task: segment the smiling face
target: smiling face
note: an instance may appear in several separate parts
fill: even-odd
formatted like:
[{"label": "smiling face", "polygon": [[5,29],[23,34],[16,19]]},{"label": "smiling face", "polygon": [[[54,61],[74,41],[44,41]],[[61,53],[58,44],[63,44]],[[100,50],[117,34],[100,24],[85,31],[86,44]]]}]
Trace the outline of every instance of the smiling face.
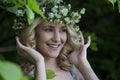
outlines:
[{"label": "smiling face", "polygon": [[59,54],[60,52],[67,40],[67,29],[65,24],[61,23],[62,24],[58,23],[49,22],[45,22],[41,24],[37,27],[36,28],[35,30],[36,34],[36,47],[37,51],[38,51],[45,57],[49,57],[56,58]]}]

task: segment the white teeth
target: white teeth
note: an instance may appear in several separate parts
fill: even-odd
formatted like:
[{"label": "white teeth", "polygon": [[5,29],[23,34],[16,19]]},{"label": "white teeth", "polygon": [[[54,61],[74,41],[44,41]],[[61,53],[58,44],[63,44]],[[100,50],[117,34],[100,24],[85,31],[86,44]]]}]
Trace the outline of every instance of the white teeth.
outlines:
[{"label": "white teeth", "polygon": [[49,45],[49,46],[54,48],[58,48],[58,45]]}]

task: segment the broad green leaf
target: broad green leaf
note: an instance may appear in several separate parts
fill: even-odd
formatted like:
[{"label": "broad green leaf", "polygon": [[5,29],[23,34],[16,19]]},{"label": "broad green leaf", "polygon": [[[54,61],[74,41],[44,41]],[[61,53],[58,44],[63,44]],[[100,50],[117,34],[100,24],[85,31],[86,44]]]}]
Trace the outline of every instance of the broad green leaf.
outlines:
[{"label": "broad green leaf", "polygon": [[56,76],[54,72],[51,70],[47,69],[46,71],[47,79],[51,79],[55,77]]},{"label": "broad green leaf", "polygon": [[46,19],[45,15],[43,13],[39,8],[39,6],[36,1],[37,0],[28,0],[28,4],[32,10],[36,12],[38,14],[44,19]]},{"label": "broad green leaf", "polygon": [[26,12],[28,24],[31,24],[34,20],[35,14],[34,13],[28,5],[26,5]]},{"label": "broad green leaf", "polygon": [[0,73],[0,80],[4,80],[4,79]]},{"label": "broad green leaf", "polygon": [[93,42],[92,43],[90,47],[93,51],[98,51],[97,44]]},{"label": "broad green leaf", "polygon": [[116,0],[109,0],[109,2],[111,2],[113,6],[113,10],[114,8],[114,4],[118,1]]},{"label": "broad green leaf", "polygon": [[118,10],[120,14],[120,0],[118,0]]},{"label": "broad green leaf", "polygon": [[88,36],[91,35],[91,37],[92,41],[98,40],[97,39],[97,38],[95,34],[96,33],[89,33]]},{"label": "broad green leaf", "polygon": [[12,12],[10,13],[16,14],[18,9],[18,8],[22,7],[19,5],[15,5],[17,6],[9,7],[8,6],[7,11]]},{"label": "broad green leaf", "polygon": [[4,80],[20,80],[22,76],[22,73],[20,68],[15,64],[8,62],[4,62],[0,61],[0,76],[2,76]]},{"label": "broad green leaf", "polygon": [[83,33],[83,34],[85,42],[86,44],[88,36],[91,36],[91,42],[90,47],[93,51],[97,51],[98,50],[96,42],[97,38],[98,37],[94,34],[96,33],[84,32]]},{"label": "broad green leaf", "polygon": [[16,3],[22,6],[24,6],[26,4],[25,0],[14,0]]},{"label": "broad green leaf", "polygon": [[28,77],[24,76],[23,77],[22,76],[20,80],[28,80]]}]

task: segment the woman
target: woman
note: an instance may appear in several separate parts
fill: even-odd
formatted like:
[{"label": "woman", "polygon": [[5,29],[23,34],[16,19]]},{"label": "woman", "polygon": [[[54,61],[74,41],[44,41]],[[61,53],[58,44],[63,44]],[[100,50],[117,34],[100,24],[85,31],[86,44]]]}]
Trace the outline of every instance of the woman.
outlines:
[{"label": "woman", "polygon": [[[35,0],[27,0],[28,5],[24,5],[26,9],[22,8],[22,13],[20,9],[18,12],[22,15],[19,15],[20,17],[16,26],[25,26],[21,33],[19,37],[16,37],[17,47],[19,55],[23,57],[25,61],[19,59],[20,62],[21,60],[21,67],[22,67],[25,74],[28,75],[32,76],[36,78],[36,80],[46,80],[46,71],[47,69],[52,70],[55,74],[56,76],[51,80],[98,80],[97,76],[96,75],[92,69],[87,59],[87,48],[89,47],[91,40],[89,36],[86,44],[84,44],[84,39],[82,34],[79,29],[79,27],[75,24],[80,21],[81,15],[79,14],[83,14],[85,10],[77,11],[76,12],[71,10],[71,4],[65,5],[62,0],[46,0],[44,1],[40,4],[41,12],[36,4]],[[32,23],[33,17],[35,17],[29,14],[33,14],[34,11],[38,14],[34,16],[37,18]],[[45,15],[44,19],[40,18],[44,16]],[[43,13],[40,17],[40,15],[43,11]],[[28,18],[28,24],[27,21],[26,21]],[[26,10],[26,14],[24,14],[25,12]],[[27,19],[26,19],[26,15],[27,15]]]},{"label": "woman", "polygon": [[[46,69],[49,69],[53,71],[57,75],[51,80],[98,80],[98,78],[92,69],[87,59],[87,48],[89,47],[91,40],[89,36],[86,44],[84,44],[84,41],[82,33],[80,34],[82,35],[78,35],[70,26],[63,22],[59,23],[59,22],[46,21],[40,18],[36,18],[36,19],[30,27],[28,27],[21,32],[20,37],[20,41],[18,37],[16,37],[17,45],[18,50],[20,55],[28,60],[31,64],[29,64],[29,66],[25,63],[21,64],[24,68],[24,72],[29,75],[32,75],[35,70],[36,70],[35,76],[36,78],[36,80],[46,80]],[[26,70],[29,69],[30,67],[30,70]],[[31,65],[32,63],[34,65]],[[78,39],[79,38],[81,39]],[[33,66],[35,67],[32,67]]]}]

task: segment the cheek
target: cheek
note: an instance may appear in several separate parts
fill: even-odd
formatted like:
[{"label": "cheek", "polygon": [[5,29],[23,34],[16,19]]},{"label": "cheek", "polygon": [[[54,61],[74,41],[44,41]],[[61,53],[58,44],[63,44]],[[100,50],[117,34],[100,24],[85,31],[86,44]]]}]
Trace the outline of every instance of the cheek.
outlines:
[{"label": "cheek", "polygon": [[67,40],[67,35],[64,39],[65,43]]},{"label": "cheek", "polygon": [[46,47],[45,48],[47,40],[45,37],[39,36],[36,41],[36,47],[37,51],[41,53],[42,54],[43,54]]},{"label": "cheek", "polygon": [[36,48],[39,48],[40,49],[46,46],[46,45],[51,38],[52,37],[48,34],[44,33],[39,33],[36,37]]},{"label": "cheek", "polygon": [[63,34],[65,35],[62,35],[62,39],[64,42],[64,44],[67,40],[67,34]]},{"label": "cheek", "polygon": [[49,34],[46,33],[42,31],[38,32],[40,33],[37,33],[36,37],[38,41],[39,39],[39,42],[44,42],[50,39],[50,38]]},{"label": "cheek", "polygon": [[50,38],[49,36],[43,35],[39,35],[38,37],[37,35],[36,44],[43,44],[47,42]]}]

